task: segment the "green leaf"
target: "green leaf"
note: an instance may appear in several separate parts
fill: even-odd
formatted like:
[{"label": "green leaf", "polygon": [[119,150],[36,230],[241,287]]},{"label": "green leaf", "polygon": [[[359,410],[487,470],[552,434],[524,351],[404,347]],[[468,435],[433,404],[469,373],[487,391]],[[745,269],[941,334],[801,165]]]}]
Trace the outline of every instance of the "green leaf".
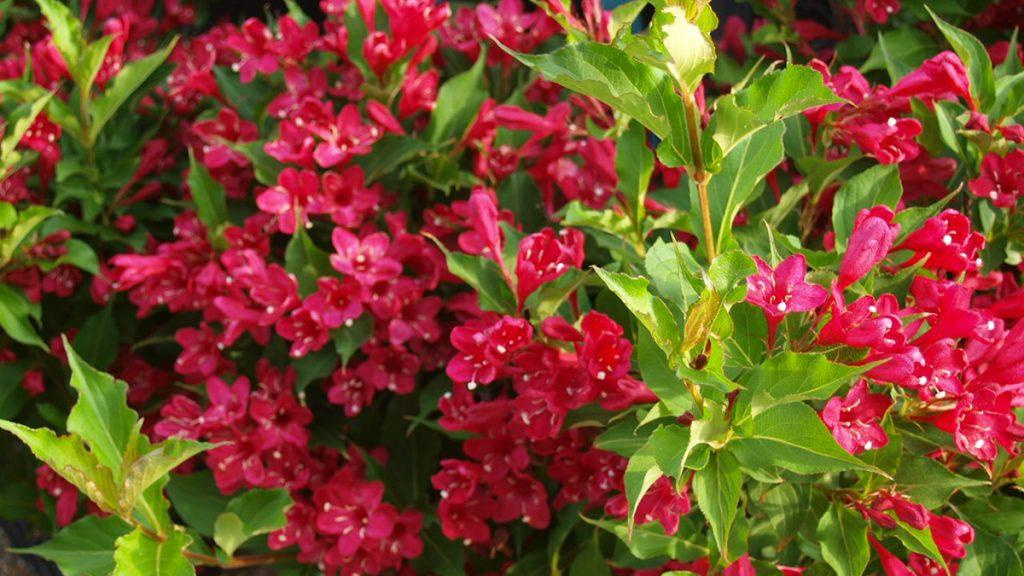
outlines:
[{"label": "green leaf", "polygon": [[298,227],[286,246],[285,255],[285,270],[295,275],[299,286],[300,294],[307,296],[317,291],[317,280],[322,277],[334,275],[334,271],[330,263],[329,254],[315,245],[304,228]]},{"label": "green leaf", "polygon": [[18,550],[18,552],[35,555],[56,563],[64,576],[107,576],[115,567],[114,558],[115,544],[116,540],[132,531],[131,527],[117,516],[100,517],[93,515],[88,515],[63,528],[51,539],[39,545],[30,548]]},{"label": "green leaf", "polygon": [[[3,135],[2,143],[0,143],[0,162],[5,170],[3,174],[5,178],[15,166],[16,150],[22,139],[37,117],[47,106],[52,99],[53,94],[48,92],[42,96],[15,109],[6,119],[7,127]],[[0,224],[0,228],[9,228],[8,223]],[[12,205],[4,203],[8,206]]]},{"label": "green leaf", "polygon": [[840,364],[831,361],[823,354],[804,354],[787,351],[771,357],[754,369],[747,384],[748,389],[752,396],[753,415],[773,406],[812,399],[822,400],[831,397],[839,387],[850,382],[869,367]]},{"label": "green leaf", "polygon": [[228,223],[227,203],[224,187],[212,177],[204,166],[196,160],[195,155],[189,150],[189,166],[188,186],[197,208],[198,217],[206,226],[210,237],[214,238],[220,233],[222,226]]},{"label": "green leaf", "polygon": [[706,466],[695,472],[692,487],[699,507],[710,525],[719,550],[726,562],[731,563],[747,551],[730,548],[730,535],[737,515],[742,490],[743,478],[738,462],[734,456],[726,450],[720,450],[712,453]]},{"label": "green leaf", "polygon": [[825,85],[821,73],[808,66],[800,65],[789,65],[784,69],[765,74],[746,88],[735,94],[736,104],[755,113],[759,120],[767,124],[793,116],[811,108],[844,101]]},{"label": "green leaf", "polygon": [[103,94],[92,102],[90,109],[91,124],[89,128],[89,139],[94,142],[106,124],[129,98],[133,95],[166,60],[175,47],[177,41],[175,38],[163,48],[150,55],[127,64],[109,84]]},{"label": "green leaf", "polygon": [[821,543],[822,558],[837,572],[838,576],[860,576],[865,570],[870,559],[870,550],[867,538],[867,522],[859,515],[839,503],[833,503],[826,514],[821,519],[817,528],[817,537]]},{"label": "green leaf", "polygon": [[195,576],[195,569],[183,553],[192,541],[191,537],[180,531],[172,531],[165,536],[165,540],[159,541],[149,538],[139,529],[117,539],[114,557],[116,568],[111,576]]},{"label": "green leaf", "polygon": [[615,166],[618,177],[619,190],[625,195],[627,213],[631,215],[635,223],[643,222],[645,215],[645,200],[654,164],[654,156],[647,142],[647,132],[640,124],[630,123],[628,128],[618,140],[615,161]]},{"label": "green leaf", "polygon": [[14,419],[28,400],[28,396],[21,384],[24,378],[25,366],[19,362],[5,362],[0,364],[0,419]]},{"label": "green leaf", "polygon": [[435,239],[435,242],[445,255],[448,268],[451,273],[460,278],[476,290],[478,296],[481,309],[510,314],[516,311],[516,298],[504,277],[497,263],[485,257],[450,251]]},{"label": "green leaf", "polygon": [[54,45],[63,58],[69,69],[74,69],[85,46],[80,22],[66,5],[58,0],[36,0],[42,14],[45,18],[47,28],[51,31]]},{"label": "green leaf", "polygon": [[645,268],[648,276],[661,296],[679,305],[681,309],[688,309],[700,296],[698,289],[703,283],[699,276],[701,268],[692,255],[688,246],[681,242],[666,243],[659,238],[647,251],[645,258]]},{"label": "green leaf", "polygon": [[595,267],[595,271],[611,292],[615,294],[649,332],[656,343],[667,353],[674,353],[679,332],[675,318],[664,302],[648,291],[649,280],[641,277],[633,277],[617,272],[611,272]]},{"label": "green leaf", "polygon": [[922,64],[926,59],[935,55],[939,50],[934,39],[924,32],[914,28],[904,27],[878,33],[878,40],[864,64],[859,68],[863,72],[884,69],[889,73],[890,84],[894,85],[907,74]]},{"label": "green leaf", "polygon": [[978,39],[961,29],[956,27],[942,19],[926,6],[929,13],[939,29],[963,62],[966,68],[970,86],[970,93],[978,108],[983,111],[987,111],[995,95],[995,81],[991,61],[985,46]]},{"label": "green leaf", "polygon": [[654,483],[664,475],[658,464],[655,452],[657,447],[649,442],[629,459],[624,475],[625,495],[629,506],[627,518],[627,531],[632,532],[635,525],[635,517],[636,511],[645,494]]},{"label": "green leaf", "polygon": [[449,79],[438,90],[436,107],[432,113],[426,135],[428,142],[437,143],[453,138],[460,139],[468,128],[488,94],[484,81],[484,71],[486,59],[486,50],[483,50],[472,68]]},{"label": "green leaf", "polygon": [[691,561],[708,555],[709,551],[706,547],[697,544],[693,533],[683,529],[676,535],[666,535],[660,523],[651,523],[636,527],[630,534],[624,523],[612,521],[584,518],[585,521],[617,536],[635,557],[643,560],[660,557],[666,557],[684,562]]},{"label": "green leaf", "polygon": [[32,313],[27,298],[19,291],[6,284],[0,284],[0,326],[6,334],[14,340],[23,344],[39,347],[44,350],[48,350],[48,347],[39,336],[29,319]]},{"label": "green leaf", "polygon": [[970,479],[954,473],[938,462],[932,459],[905,453],[895,474],[895,480],[901,492],[909,497],[914,501],[932,509],[942,506],[956,490],[987,485],[984,481]]},{"label": "green leaf", "polygon": [[351,358],[372,335],[374,322],[371,314],[363,314],[351,326],[343,326],[332,331],[332,338],[334,342],[336,351],[342,360],[342,364],[346,365]]},{"label": "green leaf", "polygon": [[170,438],[154,446],[139,458],[131,462],[124,474],[124,478],[120,495],[120,508],[127,513],[132,510],[141,494],[169,474],[172,470],[192,457],[208,449],[210,445],[192,440],[181,438]]},{"label": "green leaf", "polygon": [[569,576],[611,576],[611,571],[603,555],[600,547],[596,538],[589,540],[576,556],[570,568]]},{"label": "green leaf", "polygon": [[571,44],[547,54],[528,55],[505,49],[526,66],[538,71],[547,79],[578,93],[595,98],[638,121],[662,140],[685,163],[693,162],[685,134],[685,116],[680,97],[676,94],[673,80],[665,72],[637,60],[618,48],[605,44],[587,41]]},{"label": "green leaf", "polygon": [[835,195],[833,210],[833,225],[837,248],[845,249],[849,237],[853,229],[854,221],[861,210],[880,205],[885,205],[895,209],[902,195],[903,190],[897,165],[879,165],[858,174],[846,182]]},{"label": "green leaf", "polygon": [[252,537],[268,533],[281,528],[287,523],[286,512],[293,502],[287,490],[283,489],[266,490],[254,489],[232,499],[228,504],[226,510],[217,517],[214,526],[214,540],[230,556],[243,544]]},{"label": "green leaf", "polygon": [[793,535],[799,530],[810,508],[809,492],[805,486],[797,485],[790,483],[782,483],[768,490],[759,504],[759,508],[764,511],[774,531],[780,538]]},{"label": "green leaf", "polygon": [[57,436],[53,431],[44,428],[34,429],[12,422],[0,420],[0,428],[13,434],[26,444],[37,458],[47,464],[59,475],[71,483],[105,511],[113,513],[117,513],[117,490],[110,470],[102,466],[94,455],[87,450],[81,439],[75,436]]},{"label": "green leaf", "polygon": [[93,86],[97,75],[101,68],[114,36],[105,36],[85,47],[71,72],[81,93],[91,96]]},{"label": "green leaf", "polygon": [[812,408],[802,403],[780,405],[764,411],[754,418],[749,436],[734,440],[730,446],[737,457],[747,468],[770,468],[776,466],[801,474],[814,474],[855,469],[867,470],[885,475],[882,471],[874,469],[847,452],[838,444]]},{"label": "green leaf", "polygon": [[692,398],[684,382],[670,366],[664,352],[655,342],[646,328],[641,327],[638,331],[637,347],[637,360],[641,374],[645,383],[675,415],[681,415],[691,411],[693,407]]},{"label": "green leaf", "polygon": [[210,471],[202,471],[189,475],[172,475],[166,489],[177,513],[188,526],[204,536],[212,536],[214,532],[214,524],[218,515],[226,509],[229,498],[221,493],[216,484]]},{"label": "green leaf", "polygon": [[108,305],[98,313],[90,317],[81,325],[81,330],[74,336],[73,345],[76,350],[84,360],[101,369],[106,369],[115,359],[118,350],[119,334],[117,326],[114,320],[112,306]]},{"label": "green leaf", "polygon": [[1012,496],[1008,496],[996,493],[983,500],[970,500],[957,507],[973,527],[978,527],[996,534],[1016,535],[1024,531],[1024,499]]},{"label": "green leaf", "polygon": [[466,548],[459,543],[446,538],[435,525],[422,531],[420,535],[424,543],[423,553],[411,561],[412,566],[420,573],[425,574],[429,573],[441,576],[466,576],[465,565]]},{"label": "green leaf", "polygon": [[917,529],[897,519],[896,527],[891,531],[904,545],[909,551],[928,556],[945,567],[945,561],[934,540],[932,535],[931,528]]},{"label": "green leaf", "polygon": [[629,419],[617,423],[604,430],[594,441],[594,447],[599,449],[618,454],[627,458],[631,457],[646,444],[646,438],[635,434],[636,422]]},{"label": "green leaf", "polygon": [[85,362],[65,339],[65,347],[72,374],[70,384],[78,393],[78,398],[67,419],[67,430],[78,436],[88,445],[98,461],[113,472],[115,479],[119,479],[123,458],[132,440],[138,441],[136,425],[139,421],[138,414],[127,406],[127,384],[97,370]]},{"label": "green leaf", "polygon": [[[721,170],[711,178],[708,187],[709,206],[717,251],[724,252],[732,237],[732,225],[740,210],[753,199],[760,190],[764,177],[784,159],[783,138],[786,126],[781,122],[774,122],[736,144],[722,161]],[[695,186],[691,186],[691,203],[694,207],[699,205]],[[704,241],[703,227],[699,227],[696,235]]]},{"label": "green leaf", "polygon": [[687,478],[684,459],[690,442],[691,432],[690,428],[677,425],[660,426],[651,433],[647,444],[650,448],[657,464],[663,474],[676,479],[677,488],[681,488],[685,485]]},{"label": "green leaf", "polygon": [[[729,250],[717,255],[708,270],[708,276],[715,291],[724,298],[728,297],[735,287],[742,285],[745,287],[746,278],[758,272],[753,259],[748,255],[739,250]],[[742,300],[742,294],[739,299]]]},{"label": "green leaf", "polygon": [[365,175],[365,182],[369,184],[398,169],[401,165],[427,151],[431,148],[428,144],[412,136],[391,134],[384,134],[374,145],[372,153],[354,158],[351,163],[363,167]]}]

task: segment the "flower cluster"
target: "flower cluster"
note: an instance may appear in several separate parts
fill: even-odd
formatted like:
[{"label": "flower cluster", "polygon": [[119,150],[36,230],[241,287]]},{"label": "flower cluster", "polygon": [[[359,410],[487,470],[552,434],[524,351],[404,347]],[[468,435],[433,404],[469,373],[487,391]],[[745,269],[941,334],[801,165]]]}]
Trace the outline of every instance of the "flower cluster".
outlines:
[{"label": "flower cluster", "polygon": [[[329,0],[241,21],[208,21],[190,2],[15,0],[0,13],[0,424],[20,437],[39,425],[66,430],[64,460],[54,460],[45,441],[10,450],[11,468],[69,541],[103,522],[113,571],[136,536],[155,549],[176,544],[183,576],[200,564],[224,569],[298,561],[328,574],[689,573],[704,575],[1018,573],[1022,556],[1016,515],[1024,433],[1024,289],[1020,287],[1024,188],[1024,52],[1013,32],[1024,2],[925,8],[898,0],[834,1],[833,23],[807,19],[794,0],[751,1],[756,17],[719,20],[705,3],[607,11],[600,3],[504,0],[470,7],[429,0]],[[126,401],[89,397],[84,379],[119,392],[123,379]],[[88,436],[101,424],[111,429],[107,443]],[[117,430],[125,412],[143,419]],[[133,493],[140,476],[156,489]]]}]

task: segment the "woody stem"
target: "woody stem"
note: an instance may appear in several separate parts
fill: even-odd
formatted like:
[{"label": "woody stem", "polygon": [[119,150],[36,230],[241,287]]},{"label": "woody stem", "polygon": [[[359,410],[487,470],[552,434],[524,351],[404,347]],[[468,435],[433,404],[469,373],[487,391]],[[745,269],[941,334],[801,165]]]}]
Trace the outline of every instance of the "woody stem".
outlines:
[{"label": "woody stem", "polygon": [[693,172],[692,176],[696,184],[705,238],[704,241],[707,258],[709,264],[715,257],[716,253],[714,233],[711,218],[708,194],[708,183],[710,179],[710,174],[706,170],[701,147],[699,130],[701,114],[692,92],[684,88],[682,92],[684,106],[687,116],[686,122],[690,147],[693,158]]}]

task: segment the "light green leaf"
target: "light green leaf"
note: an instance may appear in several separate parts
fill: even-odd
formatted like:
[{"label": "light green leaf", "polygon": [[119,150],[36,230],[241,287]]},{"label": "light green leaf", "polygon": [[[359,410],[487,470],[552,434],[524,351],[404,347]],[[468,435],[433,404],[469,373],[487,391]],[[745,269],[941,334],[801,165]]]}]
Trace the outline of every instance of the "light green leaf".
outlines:
[{"label": "light green leaf", "polygon": [[706,466],[695,472],[692,486],[698,505],[710,525],[719,550],[726,562],[731,563],[747,551],[730,548],[732,527],[738,513],[738,507],[742,490],[743,477],[737,459],[725,449],[712,453]]},{"label": "light green leaf", "polygon": [[136,426],[139,421],[138,414],[127,406],[127,385],[108,374],[100,372],[85,362],[65,339],[64,344],[72,374],[70,384],[78,393],[78,398],[67,419],[67,431],[79,436],[90,448],[100,463],[110,469],[117,480],[121,479],[122,460],[132,440],[138,441]]},{"label": "light green leaf", "polygon": [[780,405],[764,411],[754,418],[749,436],[735,440],[730,445],[737,458],[748,468],[770,468],[776,466],[801,474],[814,474],[855,469],[867,470],[885,475],[882,471],[871,468],[860,460],[851,455],[838,444],[812,408],[802,403]]},{"label": "light green leaf", "polygon": [[765,74],[746,88],[735,94],[736,104],[755,113],[759,119],[766,124],[790,117],[812,108],[844,101],[825,85],[821,73],[808,66],[800,65],[789,65],[784,69]]},{"label": "light green leaf", "polygon": [[195,576],[195,569],[183,553],[192,541],[191,537],[180,531],[172,531],[165,536],[165,540],[159,541],[150,538],[138,529],[117,540],[114,556],[116,567],[112,576]]},{"label": "light green leaf", "polygon": [[84,41],[80,22],[66,5],[58,0],[36,0],[42,14],[46,20],[46,26],[51,31],[54,45],[63,58],[69,69],[74,69],[78,62],[81,53],[84,49]]},{"label": "light green leaf", "polygon": [[[736,144],[722,162],[720,171],[711,178],[708,187],[709,204],[717,251],[723,252],[732,238],[732,224],[741,209],[752,200],[761,189],[764,177],[784,159],[783,138],[786,126],[781,122],[774,122]],[[694,207],[699,205],[695,186],[691,186],[691,203]],[[699,227],[697,233],[703,242],[703,227]]]},{"label": "light green leaf", "polygon": [[106,512],[117,513],[117,490],[110,470],[101,465],[93,454],[88,451],[80,438],[73,436],[57,436],[53,431],[44,428],[34,429],[12,422],[0,420],[0,428],[13,434],[26,444],[37,458],[49,465],[56,473],[74,485]]},{"label": "light green leaf", "polygon": [[649,280],[641,277],[633,277],[617,272],[611,272],[595,267],[595,271],[605,284],[623,303],[649,332],[656,343],[668,354],[675,352],[680,331],[671,312],[663,301],[648,291]]},{"label": "light green leaf", "polygon": [[214,526],[214,540],[229,556],[234,554],[235,550],[252,537],[268,533],[281,528],[287,523],[286,512],[293,502],[286,489],[263,490],[254,489],[232,499],[228,504],[226,510],[217,517]]},{"label": "light green leaf", "polygon": [[170,438],[154,446],[139,458],[130,463],[125,473],[120,498],[120,508],[127,512],[133,509],[140,495],[154,484],[169,474],[172,470],[192,457],[208,449],[211,445],[182,438]]},{"label": "light green leaf", "polygon": [[645,268],[648,276],[661,296],[679,305],[681,309],[688,309],[701,295],[696,287],[702,287],[703,283],[699,276],[701,268],[692,255],[687,245],[681,242],[666,243],[659,238],[647,251],[645,258]]},{"label": "light green leaf", "polygon": [[870,559],[870,550],[867,538],[867,522],[858,514],[838,503],[833,503],[826,514],[821,519],[817,528],[817,536],[821,543],[822,556],[839,576],[860,576],[864,571]]},{"label": "light green leaf", "polygon": [[0,326],[6,334],[14,340],[23,344],[36,346],[44,350],[49,350],[47,346],[40,337],[30,321],[31,311],[29,302],[21,292],[6,284],[0,284]]},{"label": "light green leaf", "polygon": [[637,351],[637,360],[641,374],[645,383],[676,416],[690,412],[693,408],[692,398],[684,382],[670,366],[664,352],[655,342],[646,328],[640,326],[638,330]]},{"label": "light green leaf", "polygon": [[629,507],[627,519],[627,529],[631,533],[635,525],[635,517],[636,511],[643,497],[654,483],[664,475],[658,464],[655,452],[656,446],[648,442],[629,459],[624,475],[625,494]]},{"label": "light green leaf", "polygon": [[754,369],[747,384],[748,389],[751,395],[754,414],[777,405],[811,399],[823,400],[831,397],[839,387],[850,382],[857,376],[865,371],[868,367],[846,365],[832,362],[823,354],[805,354],[786,351],[771,357]]},{"label": "light green leaf", "polygon": [[685,530],[680,530],[680,534],[674,536],[665,534],[662,526],[658,523],[651,523],[636,527],[630,535],[625,524],[621,522],[584,518],[585,521],[604,530],[616,535],[636,558],[643,559],[666,557],[684,562],[694,560],[708,555],[709,551],[706,547],[697,544],[697,539],[693,533]]},{"label": "light green leaf", "polygon": [[100,517],[93,515],[88,515],[63,528],[51,539],[39,545],[16,551],[23,553],[35,555],[56,563],[64,576],[106,576],[115,568],[114,553],[116,540],[132,531],[131,527],[117,516]]}]

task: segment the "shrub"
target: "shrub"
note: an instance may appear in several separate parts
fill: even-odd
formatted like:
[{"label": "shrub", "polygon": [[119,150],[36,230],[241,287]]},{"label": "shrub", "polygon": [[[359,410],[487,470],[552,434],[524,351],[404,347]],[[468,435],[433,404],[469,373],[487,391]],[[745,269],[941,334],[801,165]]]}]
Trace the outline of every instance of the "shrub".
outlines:
[{"label": "shrub", "polygon": [[229,569],[268,565],[281,574],[887,574],[1022,574],[1019,482],[1024,343],[1019,197],[1024,193],[1024,64],[1016,36],[1021,1],[959,3],[879,0],[833,2],[837,27],[799,18],[792,1],[753,2],[755,25],[731,16],[721,26],[707,1],[656,2],[649,22],[641,0],[605,12],[596,2],[457,6],[425,0],[323,0],[312,17],[290,2],[284,14],[202,27],[204,10],[185,2],[35,2],[2,4],[0,239],[0,428],[6,430],[1,515],[34,522],[53,538],[25,551],[55,561],[67,575],[195,574],[198,567]]}]

